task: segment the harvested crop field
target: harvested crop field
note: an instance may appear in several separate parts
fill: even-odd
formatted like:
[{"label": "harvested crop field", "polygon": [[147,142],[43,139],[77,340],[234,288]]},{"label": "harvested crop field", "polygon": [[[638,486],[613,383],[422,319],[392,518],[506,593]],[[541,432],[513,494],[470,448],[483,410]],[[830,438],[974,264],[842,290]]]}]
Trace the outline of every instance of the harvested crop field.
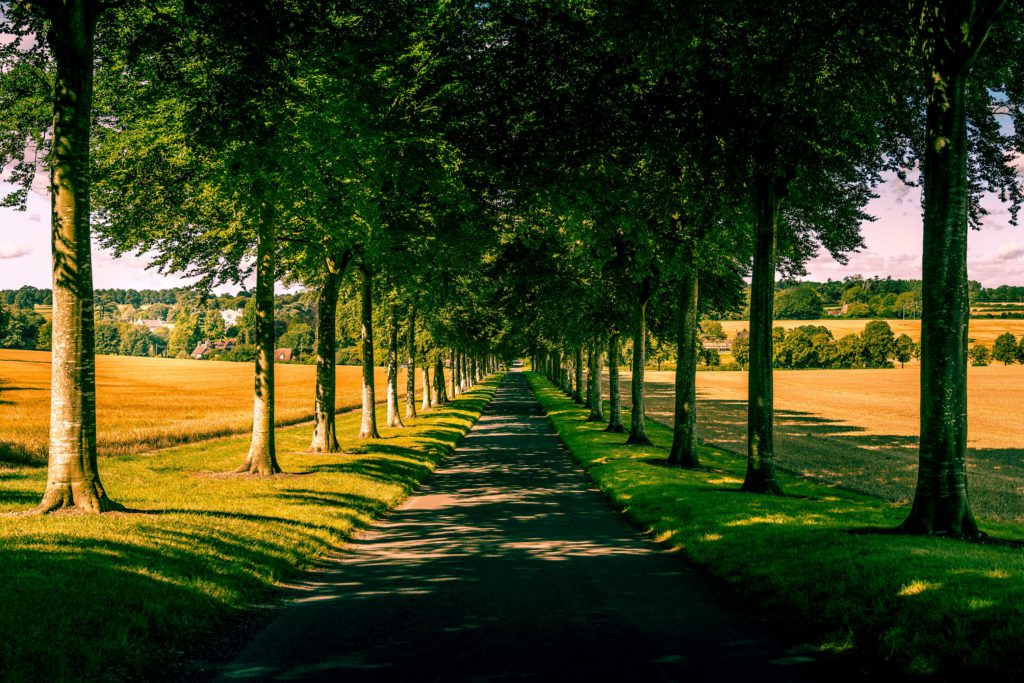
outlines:
[{"label": "harvested crop field", "polygon": [[[919,365],[904,369],[876,370],[800,370],[775,372],[776,441],[778,465],[788,471],[894,501],[910,501],[916,480],[919,409]],[[1024,523],[1024,437],[1014,407],[1024,401],[1024,365],[969,367],[969,418],[968,459],[970,495],[976,515]],[[740,454],[745,453],[747,372],[703,372],[698,374],[698,434],[704,440]],[[648,416],[671,426],[674,394],[673,372],[647,372]],[[623,400],[628,403],[628,373],[623,373]]]},{"label": "harvested crop field", "polygon": [[[130,453],[247,431],[252,428],[253,364],[245,363],[114,356],[96,356],[98,449],[101,455]],[[49,422],[50,352],[0,350],[0,459],[45,458]],[[275,364],[276,424],[292,424],[312,419],[315,367],[308,365]],[[360,367],[342,366],[337,368],[337,409],[342,410],[358,407],[361,399]],[[376,375],[377,396],[383,401],[386,371],[379,368]],[[401,371],[399,387],[404,390],[405,372]]]},{"label": "harvested crop field", "polygon": [[[969,327],[969,336],[974,342],[991,347],[996,337],[1006,332],[1011,332],[1019,339],[1024,333],[1024,319],[971,319]],[[827,327],[836,339],[851,333],[861,334],[870,319],[849,319],[827,318],[820,320],[776,320],[773,325],[788,330],[804,325],[821,325]],[[907,334],[915,341],[920,342],[921,320],[909,320],[891,319],[887,320],[895,335]],[[744,320],[738,321],[721,321],[722,326],[729,339],[733,339],[738,331],[749,328],[749,322]]]}]

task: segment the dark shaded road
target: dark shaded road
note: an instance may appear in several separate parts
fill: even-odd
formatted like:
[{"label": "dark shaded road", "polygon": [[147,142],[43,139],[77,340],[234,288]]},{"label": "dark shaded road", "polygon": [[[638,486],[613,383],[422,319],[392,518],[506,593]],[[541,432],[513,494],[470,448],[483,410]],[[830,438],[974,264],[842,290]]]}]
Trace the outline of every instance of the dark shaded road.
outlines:
[{"label": "dark shaded road", "polygon": [[476,427],[425,489],[382,523],[350,544],[346,553],[296,587],[290,603],[225,671],[223,680],[318,680],[503,681],[507,680],[780,681],[836,679],[832,667],[768,636],[779,628],[745,614],[698,573],[644,539],[608,506],[562,448],[521,373],[511,373]]}]

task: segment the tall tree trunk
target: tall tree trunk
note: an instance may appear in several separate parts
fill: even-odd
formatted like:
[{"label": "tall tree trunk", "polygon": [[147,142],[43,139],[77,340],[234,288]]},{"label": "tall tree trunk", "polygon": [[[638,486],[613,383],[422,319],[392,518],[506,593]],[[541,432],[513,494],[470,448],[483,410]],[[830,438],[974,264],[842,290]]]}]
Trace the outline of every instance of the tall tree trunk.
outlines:
[{"label": "tall tree trunk", "polygon": [[608,358],[609,378],[609,423],[605,430],[606,432],[621,433],[625,432],[621,417],[621,401],[619,377],[620,351],[620,337],[618,333],[614,333],[609,338]]},{"label": "tall tree trunk", "polygon": [[423,394],[420,408],[421,412],[427,412],[431,407],[431,402],[432,390],[429,371],[429,365],[424,358],[424,364],[422,368],[423,384]]},{"label": "tall tree trunk", "polygon": [[316,380],[314,410],[314,429],[310,448],[311,452],[330,453],[338,452],[340,448],[337,438],[335,421],[336,405],[335,399],[336,391],[335,355],[336,351],[336,312],[341,278],[341,274],[328,262],[326,276],[319,288],[317,297],[316,362]]},{"label": "tall tree trunk", "polygon": [[590,405],[590,413],[587,419],[591,422],[604,422],[604,417],[601,378],[601,365],[602,349],[596,341],[588,347],[588,401]]},{"label": "tall tree trunk", "polygon": [[361,330],[362,352],[362,412],[359,438],[380,439],[376,418],[375,385],[374,374],[375,369],[372,318],[372,275],[365,264],[360,267],[361,279]]},{"label": "tall tree trunk", "polygon": [[479,375],[480,367],[477,356],[473,356],[471,359],[471,375],[473,379],[474,384],[478,383],[481,379]]},{"label": "tall tree trunk", "polygon": [[446,381],[444,373],[444,364],[443,353],[439,350],[435,364],[434,379],[433,383],[437,394],[436,399],[437,406],[448,402],[449,399],[446,392]]},{"label": "tall tree trunk", "polygon": [[387,423],[388,428],[404,428],[403,424],[399,414],[398,387],[398,311],[397,306],[391,305],[388,344],[387,387],[386,391]]},{"label": "tall tree trunk", "polygon": [[755,210],[755,246],[751,290],[748,387],[748,413],[747,470],[741,491],[781,495],[781,490],[775,478],[773,425],[773,344],[772,335],[778,199],[775,178],[761,174],[754,178]]},{"label": "tall tree trunk", "polygon": [[923,42],[927,66],[928,102],[926,116],[926,143],[923,169],[924,229],[923,258],[919,475],[910,514],[900,527],[902,531],[974,539],[984,537],[970,510],[967,486],[966,455],[967,433],[967,359],[969,307],[966,254],[967,247],[969,191],[966,88],[972,62],[983,44],[994,19],[1005,2],[978,3],[978,12],[964,19],[960,14],[975,3],[950,6],[939,12],[927,2],[922,12],[924,31],[930,39]]},{"label": "tall tree trunk", "polygon": [[[415,393],[416,389],[415,340],[416,314],[415,306],[411,306],[409,312],[409,326],[406,339],[407,343],[407,374],[406,401],[406,418],[416,418],[416,398]],[[425,391],[423,396],[428,396],[429,392]],[[429,398],[427,402],[429,408]]]},{"label": "tall tree trunk", "polygon": [[574,359],[574,374],[573,399],[576,404],[583,404],[582,384],[583,386],[583,351],[582,344],[576,347]]},{"label": "tall tree trunk", "polygon": [[644,379],[646,355],[646,313],[647,297],[639,297],[634,307],[634,320],[633,357],[631,383],[631,425],[629,435],[626,443],[630,445],[650,446],[654,444],[646,434],[645,415]]},{"label": "tall tree trunk", "polygon": [[450,358],[451,362],[451,394],[453,398],[461,393],[460,388],[460,380],[457,361],[458,355],[456,350],[452,349]]},{"label": "tall tree trunk", "polygon": [[696,379],[697,349],[698,279],[696,270],[692,265],[686,268],[680,286],[678,343],[675,382],[675,408],[672,446],[668,459],[668,463],[684,468],[693,469],[700,466],[697,448],[696,427]]},{"label": "tall tree trunk", "polygon": [[276,459],[274,427],[274,354],[275,350],[274,301],[276,209],[271,191],[263,188],[257,234],[256,284],[257,344],[255,370],[254,414],[251,444],[245,462],[237,471],[255,475],[271,475],[282,472]]},{"label": "tall tree trunk", "polygon": [[42,513],[70,506],[91,513],[124,509],[108,497],[99,479],[96,448],[94,303],[91,259],[89,161],[95,25],[99,10],[98,3],[81,0],[50,4],[47,40],[55,60],[55,90],[51,176],[53,316],[49,453],[46,490],[37,509]]}]

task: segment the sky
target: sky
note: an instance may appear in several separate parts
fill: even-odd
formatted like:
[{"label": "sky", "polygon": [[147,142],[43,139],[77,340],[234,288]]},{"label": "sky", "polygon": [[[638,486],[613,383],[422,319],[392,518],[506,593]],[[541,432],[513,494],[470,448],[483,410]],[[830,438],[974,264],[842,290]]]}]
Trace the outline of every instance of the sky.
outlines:
[{"label": "sky", "polygon": [[[921,279],[922,229],[919,188],[910,188],[892,176],[876,190],[879,196],[868,205],[867,211],[878,219],[863,226],[866,248],[849,256],[849,265],[843,266],[824,252],[808,264],[808,279],[821,281],[855,275]],[[25,213],[0,207],[0,289],[15,289],[23,285],[45,288],[50,286],[50,199],[41,193],[32,192]],[[1003,284],[1024,285],[1024,229],[1010,226],[1008,211],[994,200],[986,203],[991,213],[981,231],[972,231],[969,236],[968,257],[969,278],[989,288]],[[129,254],[117,259],[107,251],[93,246],[94,286],[98,288],[160,289],[192,284],[189,280],[173,274],[165,275],[147,267],[147,259]],[[237,284],[217,288],[222,292],[237,292]],[[9,188],[0,183],[0,194]]]}]

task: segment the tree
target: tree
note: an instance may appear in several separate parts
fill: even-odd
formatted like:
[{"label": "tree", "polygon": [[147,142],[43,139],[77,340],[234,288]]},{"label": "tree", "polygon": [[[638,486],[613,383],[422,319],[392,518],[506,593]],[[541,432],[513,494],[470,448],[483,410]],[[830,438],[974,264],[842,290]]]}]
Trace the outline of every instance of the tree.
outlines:
[{"label": "tree", "polygon": [[[36,82],[53,84],[52,119],[48,126],[50,144],[48,158],[52,199],[53,328],[50,436],[47,485],[38,509],[41,513],[71,506],[87,512],[101,512],[121,508],[108,497],[100,481],[96,455],[94,328],[90,211],[90,155],[96,27],[109,4],[100,0],[44,1],[5,7],[0,16],[0,33],[18,37],[0,47],[0,75],[8,82],[24,78],[26,73],[52,62],[53,80],[40,79]],[[42,147],[45,135],[38,119],[11,126],[6,120],[0,134],[8,144],[0,144],[0,169],[14,161],[18,187],[13,202],[22,206],[36,169],[25,149],[30,146]],[[5,81],[0,92],[25,94],[24,83],[9,91]],[[28,99],[39,93],[38,88],[27,92]]]},{"label": "tree", "polygon": [[749,361],[749,338],[745,336],[741,337],[737,336],[733,341],[731,346],[730,351],[735,361],[743,368]]},{"label": "tree", "polygon": [[[966,257],[968,225],[983,216],[978,199],[981,188],[999,190],[1002,197],[1012,199],[1014,218],[1020,203],[1020,187],[1006,148],[1012,144],[1000,132],[989,87],[1006,84],[1011,101],[1008,110],[1019,112],[1019,74],[1007,72],[1019,66],[1019,54],[1007,55],[1011,47],[991,50],[987,60],[982,51],[991,36],[999,41],[1000,13],[1014,11],[1005,0],[982,0],[966,3],[943,0],[927,0],[916,4],[917,47],[920,51],[918,83],[922,84],[925,114],[922,167],[924,215],[921,363],[921,425],[918,480],[910,512],[900,528],[904,531],[976,539],[982,535],[970,510],[967,492],[967,394],[966,369],[970,299]],[[1007,40],[1019,40],[1019,22],[1005,22]],[[972,150],[970,132],[976,131]]]},{"label": "tree", "polygon": [[980,344],[976,344],[968,351],[968,356],[971,360],[973,366],[988,366],[991,359],[991,351],[987,346]]},{"label": "tree", "polygon": [[1001,362],[1005,365],[1013,364],[1017,360],[1018,344],[1016,337],[1009,331],[998,336],[994,341],[991,354],[993,360]]},{"label": "tree", "polygon": [[917,344],[905,333],[898,336],[895,341],[895,352],[894,357],[901,363],[901,368],[910,360],[916,356]]},{"label": "tree", "polygon": [[892,367],[891,359],[896,356],[896,343],[892,329],[886,321],[876,320],[868,323],[861,335],[863,360],[866,367],[871,368],[885,368]]},{"label": "tree", "polygon": [[702,337],[714,340],[723,340],[727,338],[727,336],[720,322],[714,321],[709,321],[705,320],[700,323],[700,328]]},{"label": "tree", "polygon": [[775,295],[774,306],[774,315],[776,319],[789,319],[802,320],[820,319],[824,313],[822,298],[812,286],[801,286],[782,290]]}]

